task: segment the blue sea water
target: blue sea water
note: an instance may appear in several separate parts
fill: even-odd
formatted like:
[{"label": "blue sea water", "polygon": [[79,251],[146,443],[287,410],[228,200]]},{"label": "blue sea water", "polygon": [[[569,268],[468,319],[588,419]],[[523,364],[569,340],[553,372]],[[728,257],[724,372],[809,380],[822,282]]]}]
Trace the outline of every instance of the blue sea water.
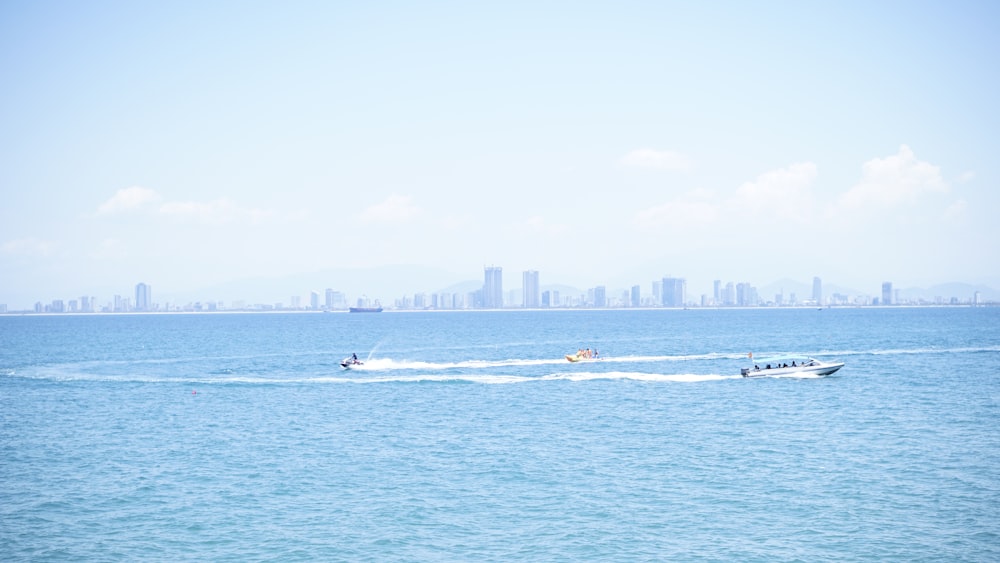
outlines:
[{"label": "blue sea water", "polygon": [[[347,314],[0,316],[0,560],[636,561],[1000,561],[1000,308],[547,311]],[[805,353],[847,364],[830,377],[740,378],[748,354]],[[572,365],[562,357],[584,346],[601,350],[602,361]],[[344,371],[338,361],[353,352],[366,362],[362,369]]]}]

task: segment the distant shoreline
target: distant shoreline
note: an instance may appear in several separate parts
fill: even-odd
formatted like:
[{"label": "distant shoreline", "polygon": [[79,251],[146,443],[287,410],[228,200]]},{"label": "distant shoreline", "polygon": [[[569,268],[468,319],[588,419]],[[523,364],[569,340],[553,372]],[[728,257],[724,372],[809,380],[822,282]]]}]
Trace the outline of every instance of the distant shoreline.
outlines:
[{"label": "distant shoreline", "polygon": [[[508,307],[502,308],[444,309],[406,309],[384,308],[382,313],[450,313],[503,312],[547,312],[630,311],[713,311],[736,310],[819,310],[874,309],[952,308],[988,308],[1000,306],[1000,302],[983,302],[985,303],[872,305],[794,306],[700,306],[678,307],[561,307],[539,308]],[[0,313],[0,317],[32,316],[37,317],[94,316],[130,316],[175,315],[236,314],[350,314],[349,310],[314,310],[292,309],[265,310],[245,309],[222,309],[207,311],[126,311],[104,312],[57,312],[11,311]]]}]

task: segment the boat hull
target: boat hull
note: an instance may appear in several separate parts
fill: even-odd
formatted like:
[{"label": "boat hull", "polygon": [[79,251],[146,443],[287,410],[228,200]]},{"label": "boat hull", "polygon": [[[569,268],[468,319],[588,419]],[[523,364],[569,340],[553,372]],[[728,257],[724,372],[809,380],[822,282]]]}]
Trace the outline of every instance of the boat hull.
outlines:
[{"label": "boat hull", "polygon": [[830,363],[821,363],[817,362],[817,365],[774,368],[762,368],[758,369],[752,368],[742,368],[741,375],[748,378],[758,377],[803,376],[826,376],[834,373],[844,366],[844,362]]}]

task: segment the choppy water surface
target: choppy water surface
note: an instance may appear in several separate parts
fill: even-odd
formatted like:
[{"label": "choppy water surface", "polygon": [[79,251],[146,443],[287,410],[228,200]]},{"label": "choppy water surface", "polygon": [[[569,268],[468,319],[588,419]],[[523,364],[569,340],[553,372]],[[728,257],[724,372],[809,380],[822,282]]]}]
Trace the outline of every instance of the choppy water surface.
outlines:
[{"label": "choppy water surface", "polygon": [[[611,560],[912,560],[995,561],[1000,559],[1000,408],[1000,309],[895,309],[806,310],[541,311],[350,314],[247,314],[0,317],[0,557],[6,560]],[[833,377],[739,378],[749,351],[756,356],[801,352],[847,364]],[[583,346],[600,349],[602,361],[570,365],[562,356]],[[354,351],[366,364],[346,372],[338,361]]]}]

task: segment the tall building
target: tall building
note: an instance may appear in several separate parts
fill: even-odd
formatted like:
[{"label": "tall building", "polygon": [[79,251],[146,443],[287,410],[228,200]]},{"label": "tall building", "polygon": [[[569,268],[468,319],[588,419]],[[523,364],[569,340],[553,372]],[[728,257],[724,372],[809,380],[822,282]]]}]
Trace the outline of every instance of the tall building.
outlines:
[{"label": "tall building", "polygon": [[523,284],[522,288],[523,294],[523,299],[522,303],[524,308],[539,308],[540,304],[539,272],[535,270],[523,271]]},{"label": "tall building", "polygon": [[342,292],[327,288],[325,291],[325,307],[329,310],[347,308],[347,302],[346,297]]},{"label": "tall building", "polygon": [[685,303],[686,280],[682,278],[673,278],[665,277],[662,281],[662,305],[669,307],[682,307]]},{"label": "tall building", "polygon": [[640,285],[633,285],[631,289],[630,301],[631,307],[641,307],[641,300]]},{"label": "tall building", "polygon": [[714,304],[718,305],[722,303],[721,286],[721,280],[713,280],[713,296]]},{"label": "tall building", "polygon": [[742,282],[736,285],[736,305],[741,307],[748,306],[750,302],[750,284]]},{"label": "tall building", "polygon": [[740,283],[736,285],[736,305],[744,307],[757,306],[760,304],[760,299],[758,294],[756,288],[749,283]]},{"label": "tall building", "polygon": [[891,282],[883,282],[882,287],[882,305],[890,305],[894,303],[893,298],[893,291]]},{"label": "tall building", "polygon": [[813,284],[812,297],[816,304],[823,304],[822,287],[822,283],[821,278],[817,277],[813,277]]},{"label": "tall building", "polygon": [[143,282],[136,285],[135,292],[135,311],[150,311],[152,306],[151,301],[151,287]]},{"label": "tall building", "polygon": [[482,307],[490,309],[498,309],[503,307],[502,267],[489,266],[484,268],[484,282],[482,300]]},{"label": "tall building", "polygon": [[728,306],[736,305],[737,301],[737,292],[733,282],[727,282],[724,290],[723,299],[723,303]]},{"label": "tall building", "polygon": [[310,310],[319,310],[319,293],[315,291],[310,291]]},{"label": "tall building", "polygon": [[593,290],[593,297],[592,302],[594,307],[599,308],[603,308],[607,307],[606,286],[596,286]]}]

